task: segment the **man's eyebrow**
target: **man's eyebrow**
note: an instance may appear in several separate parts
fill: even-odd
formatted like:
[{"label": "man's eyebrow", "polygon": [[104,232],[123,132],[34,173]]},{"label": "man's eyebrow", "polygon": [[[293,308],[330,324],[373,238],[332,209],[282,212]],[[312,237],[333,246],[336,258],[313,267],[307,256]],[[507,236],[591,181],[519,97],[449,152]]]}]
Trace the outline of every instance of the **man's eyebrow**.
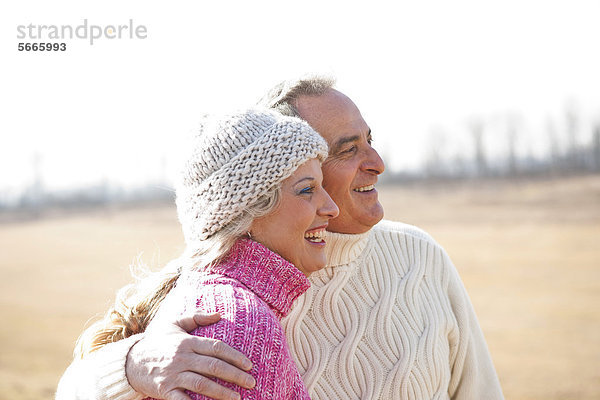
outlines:
[{"label": "man's eyebrow", "polygon": [[361,136],[357,135],[346,137],[340,139],[335,142],[332,148],[332,152],[336,152],[344,145],[351,142],[355,142],[359,140]]}]

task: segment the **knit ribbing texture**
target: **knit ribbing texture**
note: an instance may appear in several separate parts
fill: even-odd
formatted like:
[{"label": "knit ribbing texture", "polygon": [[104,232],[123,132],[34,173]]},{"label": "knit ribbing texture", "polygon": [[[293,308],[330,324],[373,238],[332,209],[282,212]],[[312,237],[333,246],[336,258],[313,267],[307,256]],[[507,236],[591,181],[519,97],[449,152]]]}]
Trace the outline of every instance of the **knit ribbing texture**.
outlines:
[{"label": "knit ribbing texture", "polygon": [[[192,334],[221,340],[248,356],[254,365],[250,373],[256,380],[256,387],[251,390],[241,388],[231,383],[219,380],[217,382],[240,393],[243,399],[310,399],[289,350],[279,319],[288,313],[294,300],[308,289],[310,284],[306,277],[293,265],[261,244],[248,239],[241,239],[233,247],[226,259],[217,265],[209,267],[207,271],[197,271],[183,276],[163,304],[156,318],[170,320],[177,314],[195,310],[220,313],[222,319],[214,324],[196,329]],[[189,392],[191,399],[205,399],[208,398]]]}]

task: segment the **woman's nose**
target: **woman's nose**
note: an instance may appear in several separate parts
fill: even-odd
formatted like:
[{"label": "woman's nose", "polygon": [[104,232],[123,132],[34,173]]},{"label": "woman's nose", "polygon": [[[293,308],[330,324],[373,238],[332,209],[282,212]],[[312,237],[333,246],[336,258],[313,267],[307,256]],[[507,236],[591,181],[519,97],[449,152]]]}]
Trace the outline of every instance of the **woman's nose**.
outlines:
[{"label": "woman's nose", "polygon": [[318,213],[319,215],[327,217],[330,219],[337,217],[339,214],[339,209],[335,203],[329,195],[324,189],[321,189],[323,193],[323,202],[321,207],[319,208]]}]

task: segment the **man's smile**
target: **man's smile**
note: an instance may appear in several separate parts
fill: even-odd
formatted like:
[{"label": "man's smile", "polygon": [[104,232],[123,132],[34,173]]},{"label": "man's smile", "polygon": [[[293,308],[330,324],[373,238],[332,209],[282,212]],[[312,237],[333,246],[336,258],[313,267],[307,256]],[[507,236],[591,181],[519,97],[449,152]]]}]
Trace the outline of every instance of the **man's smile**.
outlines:
[{"label": "man's smile", "polygon": [[370,184],[370,185],[363,186],[356,188],[353,189],[354,192],[369,192],[374,190],[374,184]]}]

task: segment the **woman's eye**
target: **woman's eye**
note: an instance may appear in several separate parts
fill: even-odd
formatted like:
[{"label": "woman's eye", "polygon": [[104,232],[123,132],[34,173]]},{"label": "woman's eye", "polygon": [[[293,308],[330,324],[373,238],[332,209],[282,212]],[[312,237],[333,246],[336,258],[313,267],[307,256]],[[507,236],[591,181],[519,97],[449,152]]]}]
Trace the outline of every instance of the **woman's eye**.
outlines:
[{"label": "woman's eye", "polygon": [[300,194],[314,193],[314,187],[312,186],[304,188],[300,191]]}]

